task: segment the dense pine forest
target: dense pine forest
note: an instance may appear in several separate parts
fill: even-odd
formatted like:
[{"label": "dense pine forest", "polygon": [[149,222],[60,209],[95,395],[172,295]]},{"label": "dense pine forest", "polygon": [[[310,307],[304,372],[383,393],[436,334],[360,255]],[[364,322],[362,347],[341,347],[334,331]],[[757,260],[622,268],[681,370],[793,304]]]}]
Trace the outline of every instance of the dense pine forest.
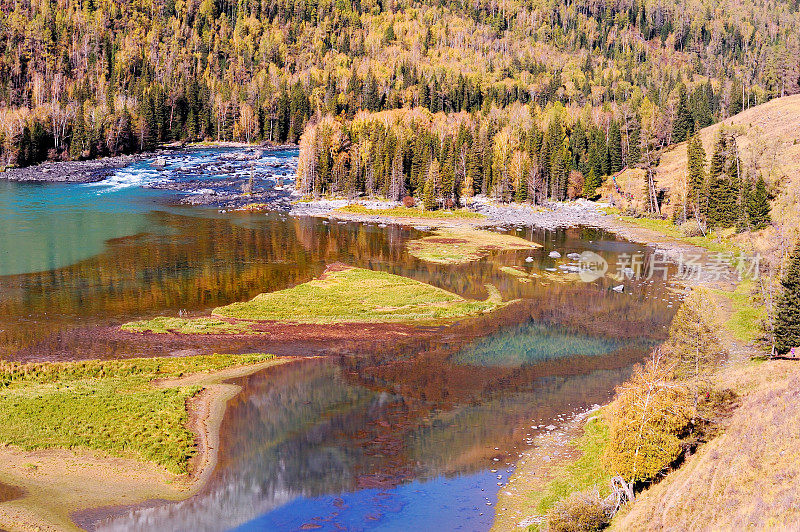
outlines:
[{"label": "dense pine forest", "polygon": [[[540,132],[561,166],[568,158],[551,144],[560,126],[570,145],[570,168],[551,170],[550,196],[567,195],[569,171],[604,173],[647,153],[649,148],[688,138],[695,129],[776,96],[798,92],[800,18],[797,1],[627,0],[568,2],[517,0],[464,2],[251,0],[135,0],[119,2],[104,0],[33,0],[2,3],[0,51],[0,141],[3,164],[26,165],[45,160],[77,159],[152,149],[160,143],[179,140],[217,140],[297,142],[307,123],[328,115],[349,122],[360,112],[425,109],[432,113],[469,113],[446,121],[495,134],[508,126],[499,115],[520,115],[519,106],[526,106],[538,133],[521,133],[526,124],[511,125],[513,142],[535,144]],[[488,179],[505,182],[509,176],[494,177],[484,168],[472,187],[481,188]],[[572,133],[578,121],[583,131],[574,142]],[[585,136],[588,148],[573,149]],[[447,161],[438,161],[444,174],[449,172]],[[456,141],[444,151],[462,150]],[[631,146],[637,134],[643,147]],[[562,123],[549,127],[552,116]],[[404,165],[414,157],[403,153]],[[513,191],[503,183],[503,195]]]}]

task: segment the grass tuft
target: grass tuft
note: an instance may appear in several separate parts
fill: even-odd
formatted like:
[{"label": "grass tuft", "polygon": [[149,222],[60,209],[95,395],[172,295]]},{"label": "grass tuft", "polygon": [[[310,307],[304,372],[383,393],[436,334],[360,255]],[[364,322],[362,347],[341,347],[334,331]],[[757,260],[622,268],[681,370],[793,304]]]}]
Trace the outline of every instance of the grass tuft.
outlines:
[{"label": "grass tuft", "polygon": [[166,333],[173,332],[183,334],[226,334],[253,333],[248,323],[234,323],[214,318],[203,317],[195,318],[157,317],[153,319],[130,322],[122,325],[120,329],[130,332],[139,332]]}]

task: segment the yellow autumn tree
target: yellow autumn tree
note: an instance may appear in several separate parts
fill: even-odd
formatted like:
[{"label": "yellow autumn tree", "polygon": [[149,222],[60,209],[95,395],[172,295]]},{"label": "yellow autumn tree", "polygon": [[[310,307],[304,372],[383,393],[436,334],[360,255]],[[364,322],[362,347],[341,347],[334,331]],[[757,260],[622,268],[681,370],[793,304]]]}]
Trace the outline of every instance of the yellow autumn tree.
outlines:
[{"label": "yellow autumn tree", "polygon": [[653,479],[682,454],[682,438],[690,428],[694,413],[694,407],[691,392],[684,384],[674,379],[675,365],[657,348],[645,365],[636,367],[632,376],[626,383],[617,388],[615,398],[608,408],[607,415],[609,426],[609,441],[603,456],[604,465],[612,473],[621,477],[630,484]]},{"label": "yellow autumn tree", "polygon": [[690,381],[694,387],[698,389],[707,385],[708,377],[728,355],[719,337],[721,327],[717,313],[717,308],[710,293],[706,289],[694,288],[687,296],[674,318],[669,333],[669,339],[665,346],[665,352],[674,364],[676,377]]}]

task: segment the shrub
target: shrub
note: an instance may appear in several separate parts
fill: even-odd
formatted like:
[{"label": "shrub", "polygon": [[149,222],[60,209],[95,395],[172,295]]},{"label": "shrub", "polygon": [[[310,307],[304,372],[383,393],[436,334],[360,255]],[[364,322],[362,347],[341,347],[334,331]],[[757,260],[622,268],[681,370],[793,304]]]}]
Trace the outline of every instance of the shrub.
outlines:
[{"label": "shrub", "polygon": [[613,508],[604,500],[600,496],[596,487],[585,491],[575,492],[565,499],[557,503],[547,514],[547,530],[554,532],[572,532],[601,530],[609,524]]},{"label": "shrub", "polygon": [[402,202],[403,206],[407,208],[409,208],[414,207],[415,203],[415,201],[413,197],[407,195],[407,196],[403,197]]},{"label": "shrub", "polygon": [[692,219],[687,221],[680,225],[680,229],[682,236],[687,237],[695,237],[704,235],[697,220]]}]

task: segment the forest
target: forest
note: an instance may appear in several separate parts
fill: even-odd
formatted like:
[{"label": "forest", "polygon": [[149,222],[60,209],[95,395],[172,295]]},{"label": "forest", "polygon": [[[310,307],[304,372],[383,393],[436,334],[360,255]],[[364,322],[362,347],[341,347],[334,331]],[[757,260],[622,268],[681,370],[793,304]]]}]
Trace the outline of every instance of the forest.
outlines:
[{"label": "forest", "polygon": [[[624,165],[651,149],[690,137],[693,130],[778,96],[798,92],[800,19],[797,0],[742,2],[738,0],[603,0],[582,3],[539,0],[489,0],[440,2],[401,0],[128,0],[31,0],[0,3],[0,163],[20,167],[46,160],[80,159],[149,150],[172,141],[226,140],[296,144],[309,121],[322,124],[326,115],[347,124],[361,113],[445,113],[472,135],[502,132],[509,124],[499,117],[527,106],[533,124],[511,124],[512,143],[523,143],[531,160],[539,130],[561,166],[567,157],[554,151],[558,124],[551,127],[549,117],[557,117],[572,145],[572,126],[579,122],[587,147],[571,151],[569,168],[550,173],[549,196],[567,196],[570,172],[594,167],[595,177],[618,166],[617,129]],[[471,183],[476,190],[497,180],[504,195],[511,193],[507,176],[496,177],[484,167]],[[464,147],[453,140],[438,170],[448,175],[453,151]],[[645,151],[630,141],[638,134]],[[372,186],[385,188],[378,175]],[[477,143],[485,153],[488,140]]]}]

